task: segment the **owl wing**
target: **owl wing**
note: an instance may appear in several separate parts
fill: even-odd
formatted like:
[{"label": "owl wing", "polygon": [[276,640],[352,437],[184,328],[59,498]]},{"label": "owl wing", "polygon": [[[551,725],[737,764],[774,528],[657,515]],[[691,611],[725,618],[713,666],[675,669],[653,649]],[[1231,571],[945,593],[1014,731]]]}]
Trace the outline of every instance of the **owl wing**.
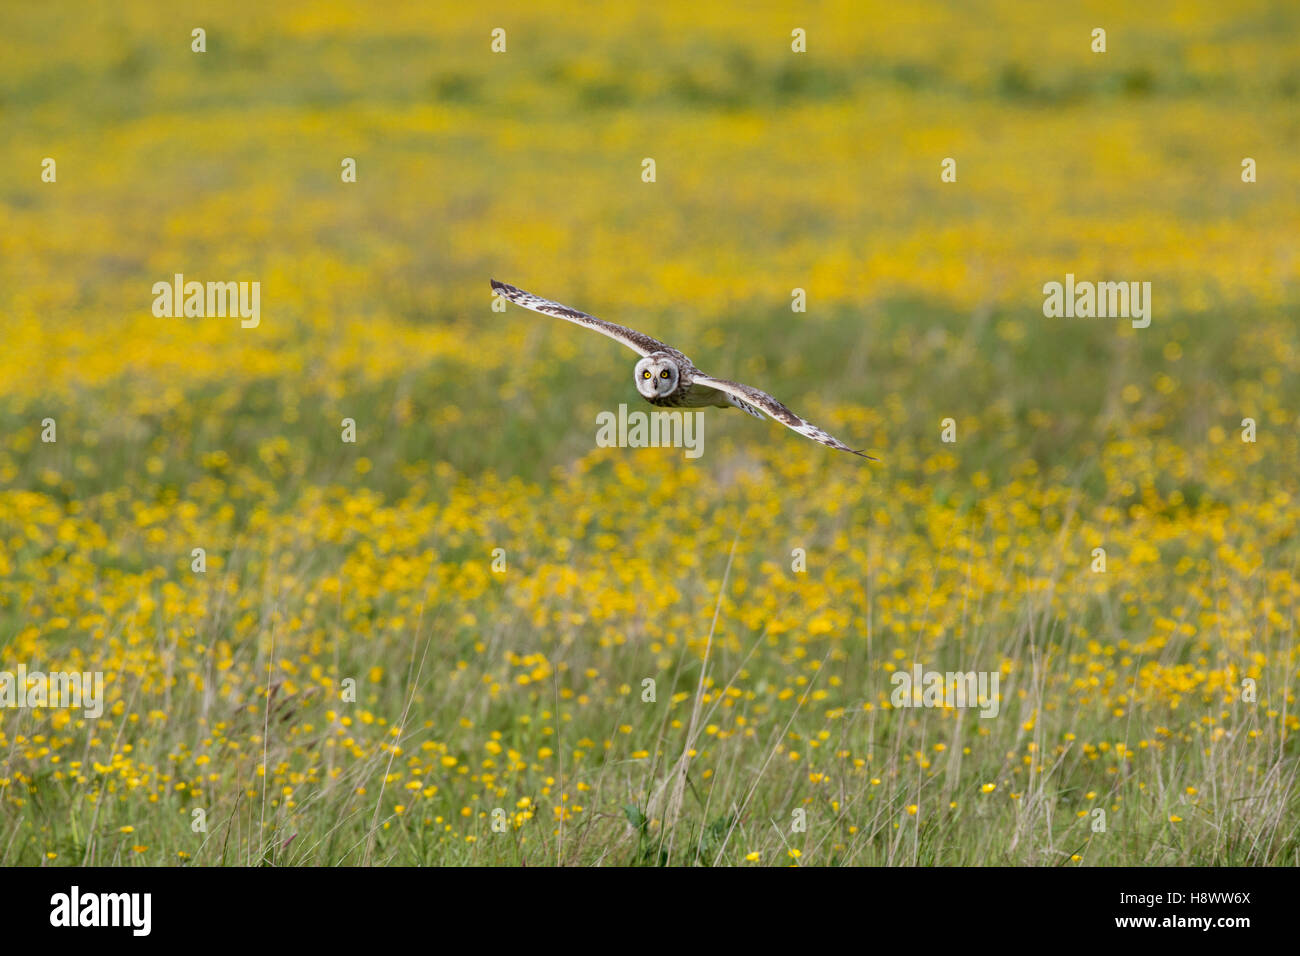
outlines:
[{"label": "owl wing", "polygon": [[760,410],[772,418],[804,436],[836,449],[846,451],[872,461],[878,460],[853,449],[816,426],[803,419],[769,394],[747,385],[697,374],[693,378],[693,383],[706,385],[730,395],[744,403]]},{"label": "owl wing", "polygon": [[629,328],[612,323],[552,301],[544,299],[512,286],[493,279],[490,284],[497,294],[525,308],[541,313],[555,316],[596,331],[625,345],[643,357],[654,352],[667,352],[676,353],[676,350],[649,336]]}]

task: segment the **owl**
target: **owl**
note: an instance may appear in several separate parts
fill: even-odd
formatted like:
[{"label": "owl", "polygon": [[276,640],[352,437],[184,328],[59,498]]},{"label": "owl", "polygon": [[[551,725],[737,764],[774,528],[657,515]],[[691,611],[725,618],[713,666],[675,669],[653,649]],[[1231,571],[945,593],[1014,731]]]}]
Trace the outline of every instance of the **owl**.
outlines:
[{"label": "owl", "polygon": [[598,332],[626,345],[641,356],[634,368],[634,382],[639,394],[652,405],[675,408],[736,407],[762,420],[764,414],[802,435],[833,448],[851,453],[871,461],[878,460],[849,447],[841,441],[797,415],[770,395],[750,386],[705,375],[681,352],[647,335],[539,297],[492,279],[490,284],[497,294],[527,309],[558,317]]}]

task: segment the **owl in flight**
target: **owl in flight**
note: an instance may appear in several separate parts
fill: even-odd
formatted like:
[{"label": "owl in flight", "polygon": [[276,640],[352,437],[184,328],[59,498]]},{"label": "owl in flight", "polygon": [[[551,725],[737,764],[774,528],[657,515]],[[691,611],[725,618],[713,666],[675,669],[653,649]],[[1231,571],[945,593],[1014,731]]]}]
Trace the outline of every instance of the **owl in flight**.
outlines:
[{"label": "owl in flight", "polygon": [[855,450],[799,416],[768,394],[750,386],[705,375],[681,352],[647,335],[539,297],[509,285],[491,279],[491,286],[497,294],[527,309],[558,317],[601,333],[629,347],[641,356],[634,369],[635,386],[642,397],[655,406],[692,408],[707,406],[725,407],[734,406],[758,418],[765,414],[802,435],[836,449],[846,451],[872,461],[878,460]]}]

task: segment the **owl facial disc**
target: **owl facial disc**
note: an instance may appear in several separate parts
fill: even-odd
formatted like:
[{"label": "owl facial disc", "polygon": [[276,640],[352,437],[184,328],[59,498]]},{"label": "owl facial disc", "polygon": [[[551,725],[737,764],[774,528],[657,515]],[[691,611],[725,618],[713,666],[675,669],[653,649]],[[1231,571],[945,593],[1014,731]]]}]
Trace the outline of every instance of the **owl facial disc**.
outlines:
[{"label": "owl facial disc", "polygon": [[679,382],[679,370],[676,363],[671,356],[661,353],[652,353],[636,363],[634,377],[637,390],[644,398],[649,399],[670,395],[677,389]]}]

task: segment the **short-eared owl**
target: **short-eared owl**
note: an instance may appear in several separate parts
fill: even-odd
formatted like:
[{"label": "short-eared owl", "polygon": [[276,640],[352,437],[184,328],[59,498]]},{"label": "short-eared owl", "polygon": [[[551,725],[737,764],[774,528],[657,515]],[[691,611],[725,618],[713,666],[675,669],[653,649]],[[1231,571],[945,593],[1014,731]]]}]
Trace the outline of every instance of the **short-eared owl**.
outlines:
[{"label": "short-eared owl", "polygon": [[746,385],[705,375],[681,352],[647,335],[539,297],[509,285],[491,279],[492,288],[501,296],[527,309],[558,317],[601,333],[624,344],[642,356],[634,368],[635,385],[640,395],[653,405],[673,407],[734,406],[758,418],[764,413],[802,435],[836,449],[846,451],[873,461],[878,460],[857,451],[800,417],[767,393]]}]

